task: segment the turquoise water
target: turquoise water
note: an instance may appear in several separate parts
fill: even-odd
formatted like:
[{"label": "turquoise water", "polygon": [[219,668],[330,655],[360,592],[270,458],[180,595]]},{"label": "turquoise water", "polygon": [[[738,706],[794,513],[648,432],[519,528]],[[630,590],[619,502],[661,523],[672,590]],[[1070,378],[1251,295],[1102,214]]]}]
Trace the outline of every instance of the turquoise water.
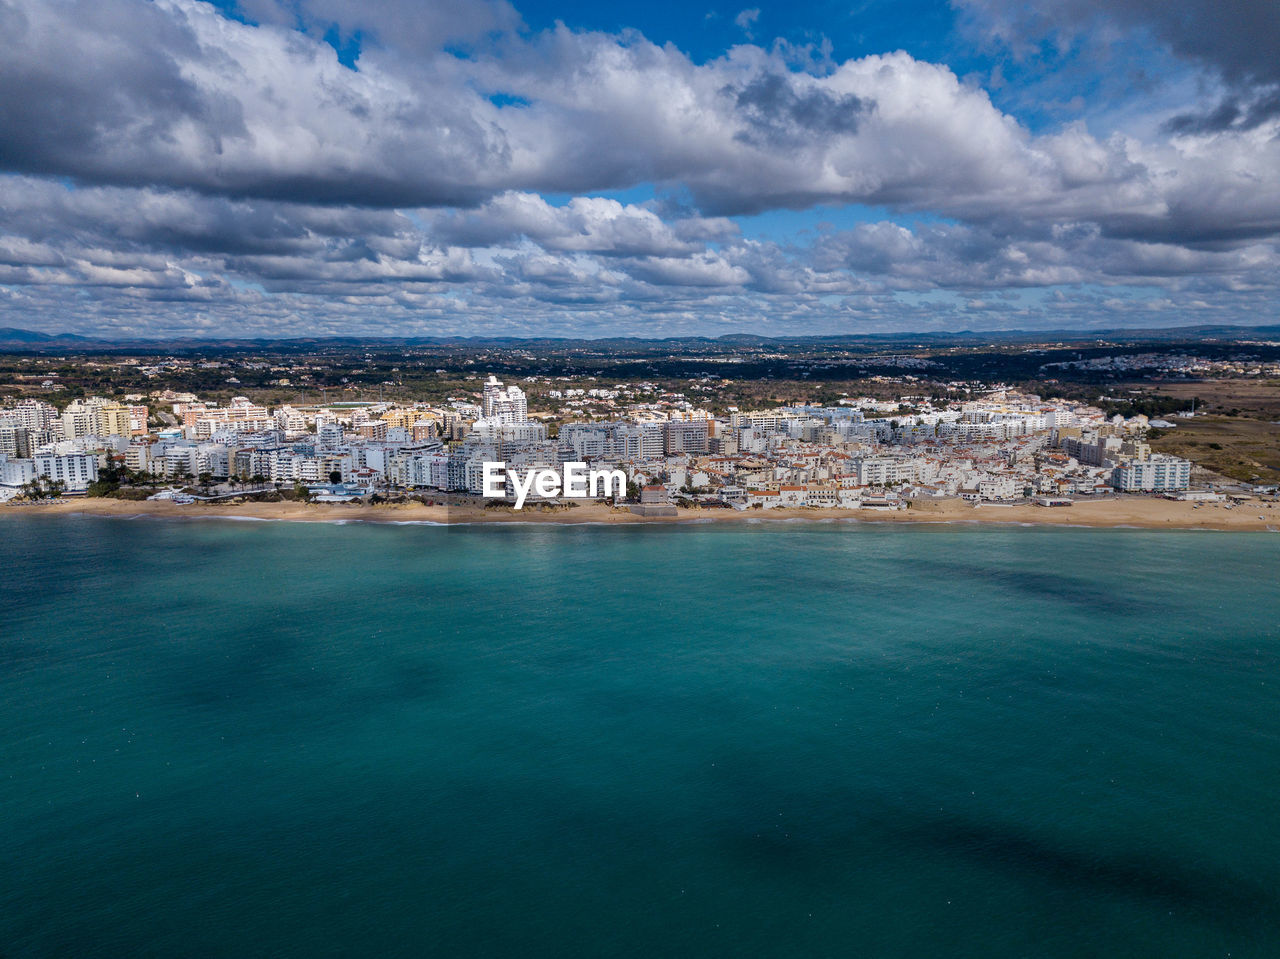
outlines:
[{"label": "turquoise water", "polygon": [[443,528],[32,517],[0,521],[4,568],[0,601],[0,956],[228,956],[1273,957],[1280,954],[1280,539],[1277,535],[881,526]]}]

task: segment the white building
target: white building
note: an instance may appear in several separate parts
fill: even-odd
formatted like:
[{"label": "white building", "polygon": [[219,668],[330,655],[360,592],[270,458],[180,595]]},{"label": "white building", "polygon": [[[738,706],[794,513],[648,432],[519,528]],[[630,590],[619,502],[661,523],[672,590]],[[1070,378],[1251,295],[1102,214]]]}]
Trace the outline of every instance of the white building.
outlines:
[{"label": "white building", "polygon": [[615,454],[619,459],[632,461],[653,460],[662,458],[664,449],[664,424],[657,422],[644,422],[623,425],[614,432]]},{"label": "white building", "polygon": [[906,460],[889,457],[859,457],[852,460],[850,465],[858,486],[881,486],[894,483],[915,481],[917,472],[917,464],[912,460]]},{"label": "white building", "polygon": [[992,476],[979,481],[977,488],[978,494],[982,499],[990,501],[1000,501],[1016,499],[1023,495],[1025,484],[1016,477],[1012,476]]},{"label": "white building", "polygon": [[25,399],[18,402],[14,408],[5,411],[5,416],[12,416],[18,426],[34,431],[43,431],[52,429],[54,424],[58,419],[57,410],[52,406],[36,399]]},{"label": "white building", "polygon": [[12,459],[0,455],[0,486],[13,487],[19,487],[34,480],[36,476],[36,469],[33,459]]},{"label": "white building", "polygon": [[1112,485],[1119,491],[1163,491],[1188,489],[1190,482],[1191,461],[1163,454],[1152,454],[1148,459],[1131,461],[1116,467],[1112,473]]},{"label": "white building", "polygon": [[335,450],[342,446],[344,438],[343,427],[337,423],[325,423],[317,429],[317,443],[320,450]]},{"label": "white building", "polygon": [[199,475],[198,451],[196,446],[171,446],[165,450],[163,457],[163,475],[167,478],[171,478],[185,476],[193,478]]},{"label": "white building", "polygon": [[467,438],[467,443],[481,443],[532,444],[544,442],[547,436],[547,430],[544,424],[523,420],[518,422],[497,417],[477,419],[472,426]]},{"label": "white building", "polygon": [[130,445],[125,452],[125,467],[135,472],[150,472],[152,468],[152,462],[153,446],[146,443],[136,443]]},{"label": "white building", "polygon": [[60,455],[52,453],[40,453],[33,458],[37,475],[53,481],[62,482],[67,491],[83,491],[98,478],[98,461],[96,456],[89,454],[74,454]]},{"label": "white building", "polygon": [[225,445],[214,443],[207,443],[197,446],[197,475],[206,473],[218,478],[227,478],[230,474],[230,451]]},{"label": "white building", "polygon": [[82,437],[91,435],[97,432],[97,417],[96,412],[80,401],[74,401],[64,412],[61,417],[63,437],[68,440],[72,440]]},{"label": "white building", "polygon": [[501,423],[518,424],[527,422],[527,400],[524,393],[519,387],[514,385],[504,388],[502,383],[496,377],[491,375],[483,386],[482,415],[484,419],[496,419]]},{"label": "white building", "polygon": [[394,461],[389,475],[392,481],[407,487],[445,489],[448,484],[448,455],[444,450],[426,451],[418,451],[406,453]]},{"label": "white building", "polygon": [[575,460],[587,461],[615,455],[615,443],[613,435],[616,431],[614,424],[571,423],[560,427],[558,438],[560,443],[569,447],[573,452]]},{"label": "white building", "polygon": [[709,424],[706,419],[687,421],[672,421],[667,423],[664,432],[665,451],[669,456],[682,453],[703,454],[708,451]]}]

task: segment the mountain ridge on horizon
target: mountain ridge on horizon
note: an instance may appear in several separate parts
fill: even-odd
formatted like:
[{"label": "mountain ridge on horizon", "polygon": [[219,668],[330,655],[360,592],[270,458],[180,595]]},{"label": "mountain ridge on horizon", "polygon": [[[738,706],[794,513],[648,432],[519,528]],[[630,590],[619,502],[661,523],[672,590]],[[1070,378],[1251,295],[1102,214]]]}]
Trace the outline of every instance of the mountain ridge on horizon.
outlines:
[{"label": "mountain ridge on horizon", "polygon": [[559,336],[309,336],[287,337],[168,337],[110,338],[65,332],[53,333],[16,328],[0,328],[0,348],[32,349],[66,347],[117,349],[141,348],[152,349],[167,346],[222,348],[317,345],[418,345],[427,346],[529,344],[667,344],[694,343],[732,345],[869,343],[874,342],[896,343],[920,339],[936,345],[948,342],[1035,342],[1056,341],[1079,342],[1089,340],[1123,338],[1136,342],[1187,339],[1191,340],[1280,335],[1280,324],[1251,326],[1200,325],[1142,329],[1050,330],[930,331],[873,332],[779,336],[745,333],[729,333],[718,336],[683,336],[650,338],[635,336],[589,337]]}]

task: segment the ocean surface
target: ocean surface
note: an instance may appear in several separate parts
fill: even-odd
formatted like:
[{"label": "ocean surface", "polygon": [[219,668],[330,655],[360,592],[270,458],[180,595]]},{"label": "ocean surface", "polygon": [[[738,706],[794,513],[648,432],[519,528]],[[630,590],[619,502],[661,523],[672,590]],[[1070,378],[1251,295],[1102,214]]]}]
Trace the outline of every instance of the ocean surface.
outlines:
[{"label": "ocean surface", "polygon": [[1280,535],[837,524],[689,527],[433,527],[27,517],[0,519],[0,957],[33,957],[1071,957],[1280,957]]}]

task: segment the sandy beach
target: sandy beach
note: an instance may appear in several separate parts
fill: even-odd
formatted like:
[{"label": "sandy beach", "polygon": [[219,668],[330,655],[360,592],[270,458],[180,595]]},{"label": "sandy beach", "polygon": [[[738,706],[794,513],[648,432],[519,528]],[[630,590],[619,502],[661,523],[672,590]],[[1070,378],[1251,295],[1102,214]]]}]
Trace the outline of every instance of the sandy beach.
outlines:
[{"label": "sandy beach", "polygon": [[0,516],[83,515],[118,517],[216,518],[314,522],[354,521],[392,523],[416,522],[445,524],[544,523],[569,524],[675,524],[695,522],[762,522],[842,520],[872,522],[1016,524],[1257,531],[1280,531],[1280,506],[1255,500],[1230,508],[1215,504],[1204,505],[1153,498],[1137,497],[1078,502],[1069,507],[974,505],[958,500],[915,503],[905,511],[826,509],[786,509],[737,511],[725,509],[681,509],[676,517],[641,517],[624,508],[581,504],[568,509],[487,509],[469,504],[449,507],[417,504],[310,504],[298,502],[218,504],[195,503],[182,505],[164,501],[130,501],[80,498],[35,505],[8,505],[0,507]]}]

